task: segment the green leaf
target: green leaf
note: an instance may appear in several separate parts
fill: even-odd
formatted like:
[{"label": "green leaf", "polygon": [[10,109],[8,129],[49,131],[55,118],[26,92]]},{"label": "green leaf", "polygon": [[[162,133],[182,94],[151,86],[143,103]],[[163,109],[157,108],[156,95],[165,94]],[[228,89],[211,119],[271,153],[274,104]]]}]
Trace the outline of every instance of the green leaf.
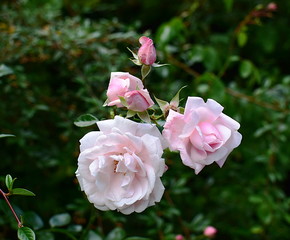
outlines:
[{"label": "green leaf", "polygon": [[22,216],[24,223],[30,227],[35,230],[41,229],[44,225],[43,221],[40,216],[37,213],[30,211],[26,212],[24,212]]},{"label": "green leaf", "polygon": [[49,223],[51,227],[59,227],[64,226],[70,223],[71,220],[71,216],[67,213],[61,213],[63,214],[58,214],[53,216],[53,217],[50,218]]},{"label": "green leaf", "polygon": [[6,186],[10,193],[11,189],[12,191],[13,185],[13,184],[16,179],[13,180],[11,175],[7,174],[9,175],[6,175],[5,182]]},{"label": "green leaf", "polygon": [[0,138],[9,137],[15,137],[15,135],[9,134],[0,134]]},{"label": "green leaf", "polygon": [[260,226],[254,226],[249,230],[254,234],[262,234],[263,232],[263,228]]},{"label": "green leaf", "polygon": [[151,70],[151,66],[146,65],[142,65],[141,70],[142,80],[144,80],[148,74],[149,74]]},{"label": "green leaf", "polygon": [[91,230],[90,230],[88,234],[85,239],[86,240],[102,240],[102,238],[95,232]]},{"label": "green leaf", "polygon": [[90,126],[94,124],[99,121],[96,117],[90,114],[84,114],[77,118],[75,122],[74,123],[76,126],[81,127],[85,127]]},{"label": "green leaf", "polygon": [[116,228],[114,229],[109,233],[105,239],[106,240],[123,240],[124,236],[125,238],[125,233],[123,229],[121,228]]},{"label": "green leaf", "polygon": [[30,196],[34,196],[36,195],[32,192],[26,189],[22,188],[14,188],[13,190],[12,188],[11,194],[16,195]]},{"label": "green leaf", "polygon": [[252,63],[248,60],[243,60],[240,65],[239,72],[240,72],[240,76],[243,78],[246,78],[250,76],[252,72],[253,68],[253,67]]},{"label": "green leaf", "polygon": [[167,47],[168,43],[172,41],[177,42],[186,40],[185,39],[184,35],[185,37],[186,28],[182,18],[180,17],[175,17],[170,20],[170,21],[163,24],[157,29],[156,38],[155,37],[156,42],[160,48]]},{"label": "green leaf", "polygon": [[224,99],[225,95],[225,87],[223,83],[220,78],[215,75],[211,73],[205,73],[197,78],[196,80],[199,84],[197,91],[202,95],[207,98],[211,98],[217,100],[217,101],[221,101]]},{"label": "green leaf", "polygon": [[55,240],[53,233],[44,231],[37,231],[36,234],[37,237],[35,238],[38,240]]},{"label": "green leaf", "polygon": [[233,4],[233,0],[223,0],[224,2],[225,7],[228,12],[230,12],[232,9]]},{"label": "green leaf", "polygon": [[0,67],[0,77],[11,74],[13,73],[12,69],[3,64],[1,64]]},{"label": "green leaf", "polygon": [[204,47],[203,54],[203,63],[208,71],[213,71],[219,69],[220,65],[220,62],[217,51],[216,49],[210,46],[206,46],[208,47]]},{"label": "green leaf", "polygon": [[268,224],[270,224],[273,218],[272,211],[272,210],[269,206],[268,204],[264,203],[262,205],[261,203],[257,209],[257,214],[260,219],[263,223],[267,225]]},{"label": "green leaf", "polygon": [[230,63],[239,61],[240,59],[241,58],[237,55],[231,55],[228,59],[228,60]]},{"label": "green leaf", "polygon": [[290,223],[290,215],[286,213],[284,216],[284,218],[289,225]]},{"label": "green leaf", "polygon": [[240,31],[237,36],[237,41],[239,46],[242,47],[247,43],[248,37],[246,31]]},{"label": "green leaf", "polygon": [[22,228],[18,228],[18,233],[17,231],[18,239],[21,240],[35,240],[35,234],[33,230],[27,227],[20,227]]}]

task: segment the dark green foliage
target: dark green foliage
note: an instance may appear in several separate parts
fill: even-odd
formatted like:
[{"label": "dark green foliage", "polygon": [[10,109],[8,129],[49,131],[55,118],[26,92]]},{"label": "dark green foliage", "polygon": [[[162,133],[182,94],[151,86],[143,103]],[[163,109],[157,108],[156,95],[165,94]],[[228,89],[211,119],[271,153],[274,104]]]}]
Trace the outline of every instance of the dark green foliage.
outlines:
[{"label": "dark green foliage", "polygon": [[[29,198],[16,196],[10,199],[18,214],[23,216],[24,223],[36,232],[37,239],[55,240],[60,239],[112,240],[125,239],[151,239],[174,240],[176,234],[182,234],[188,239],[196,239],[207,225],[213,225],[219,230],[215,239],[264,239],[287,239],[290,234],[290,166],[289,162],[290,110],[290,77],[289,66],[290,38],[289,1],[277,1],[278,9],[269,16],[263,16],[250,23],[243,24],[243,20],[260,4],[266,6],[269,1],[261,0],[250,1],[236,0],[212,1],[202,0],[160,1],[151,0],[143,1],[83,0],[13,1],[3,0],[0,9],[0,133],[13,134],[14,138],[0,138],[0,175],[4,176],[8,173],[21,179],[21,184],[35,193],[37,197]],[[136,51],[139,46],[138,39],[146,31],[154,41],[157,51],[157,62],[171,64],[160,68],[153,68],[146,80],[146,87],[159,99],[170,101],[182,86],[187,85],[180,93],[182,107],[188,95],[215,99],[225,107],[225,113],[240,122],[243,139],[241,144],[229,157],[224,167],[220,170],[217,165],[207,166],[197,177],[191,169],[182,165],[178,154],[166,152],[165,157],[169,168],[162,180],[167,189],[160,203],[147,209],[144,213],[125,216],[117,212],[102,212],[94,209],[79,189],[75,174],[78,152],[79,140],[86,132],[98,129],[94,125],[86,128],[78,128],[73,124],[80,115],[88,113],[101,120],[112,117],[112,108],[103,107],[106,97],[106,91],[111,71],[127,71],[141,78],[140,71],[129,59],[132,55],[126,47]],[[15,239],[16,225],[2,197],[0,203],[0,239]],[[2,176],[0,188],[4,187],[5,181]],[[11,185],[12,178],[6,180],[6,184]],[[20,234],[30,234],[21,229]],[[95,121],[91,117],[84,121]]]}]

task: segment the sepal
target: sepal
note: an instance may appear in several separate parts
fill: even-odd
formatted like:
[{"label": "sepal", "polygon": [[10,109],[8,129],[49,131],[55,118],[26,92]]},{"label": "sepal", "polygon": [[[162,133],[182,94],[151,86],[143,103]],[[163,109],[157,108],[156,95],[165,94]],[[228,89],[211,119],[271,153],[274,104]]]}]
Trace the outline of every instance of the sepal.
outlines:
[{"label": "sepal", "polygon": [[151,66],[149,65],[142,65],[141,70],[142,80],[144,80],[148,74],[149,74],[151,70]]},{"label": "sepal", "polygon": [[155,67],[157,67],[155,68],[166,66],[170,64],[164,64],[154,63],[150,66]]},{"label": "sepal", "polygon": [[172,99],[170,102],[170,106],[171,105],[177,108],[179,105],[180,100],[179,96],[182,89],[186,88],[188,86],[185,86],[181,87],[174,97]]},{"label": "sepal", "polygon": [[151,123],[150,117],[147,111],[143,111],[145,112],[137,112],[138,117],[143,121],[147,123]]},{"label": "sepal", "polygon": [[158,98],[154,96],[155,99],[161,110],[164,116],[166,112],[166,109],[170,108],[169,107],[169,103],[163,100],[159,99]]}]

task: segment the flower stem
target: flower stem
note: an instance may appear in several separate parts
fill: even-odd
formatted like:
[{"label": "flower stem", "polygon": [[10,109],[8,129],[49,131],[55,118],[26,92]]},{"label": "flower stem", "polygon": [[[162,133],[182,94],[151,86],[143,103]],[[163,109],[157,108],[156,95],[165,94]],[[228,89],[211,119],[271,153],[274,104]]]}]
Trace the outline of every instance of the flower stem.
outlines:
[{"label": "flower stem", "polygon": [[3,189],[0,189],[0,192],[4,198],[9,207],[15,218],[18,224],[18,228],[24,227],[23,226],[23,225],[19,219],[17,215],[9,201],[7,197],[9,195],[1,190]]}]

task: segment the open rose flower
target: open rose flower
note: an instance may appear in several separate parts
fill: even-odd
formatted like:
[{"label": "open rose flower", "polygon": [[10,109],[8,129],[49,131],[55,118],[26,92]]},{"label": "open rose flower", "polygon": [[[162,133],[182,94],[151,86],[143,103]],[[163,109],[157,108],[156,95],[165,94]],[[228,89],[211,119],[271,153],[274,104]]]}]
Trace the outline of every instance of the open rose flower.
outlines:
[{"label": "open rose flower", "polygon": [[216,162],[221,168],[230,152],[240,144],[242,137],[238,131],[240,124],[226,115],[222,113],[223,107],[218,103],[210,98],[205,103],[202,98],[196,97],[189,97],[186,103],[184,115],[172,110],[171,109],[164,125],[163,135],[168,141],[170,149],[180,151],[181,158],[184,164],[194,169],[197,175],[205,166],[215,162]]},{"label": "open rose flower", "polygon": [[143,37],[140,37],[139,41],[141,45],[141,46],[138,51],[137,56],[138,54],[138,58],[141,64],[150,65],[154,64],[154,63],[156,60],[156,51],[153,42],[153,40],[145,36],[141,36]]},{"label": "open rose flower", "polygon": [[160,201],[164,191],[164,187],[160,179],[165,170],[165,164],[162,156],[166,143],[156,126],[151,124],[138,123],[117,116],[112,120],[106,120],[97,122],[100,131],[94,131],[87,134],[80,140],[80,154],[78,160],[78,167],[76,174],[82,190],[86,193],[88,199],[97,208],[101,210],[117,210],[125,214],[129,214],[133,212],[140,212]]}]

